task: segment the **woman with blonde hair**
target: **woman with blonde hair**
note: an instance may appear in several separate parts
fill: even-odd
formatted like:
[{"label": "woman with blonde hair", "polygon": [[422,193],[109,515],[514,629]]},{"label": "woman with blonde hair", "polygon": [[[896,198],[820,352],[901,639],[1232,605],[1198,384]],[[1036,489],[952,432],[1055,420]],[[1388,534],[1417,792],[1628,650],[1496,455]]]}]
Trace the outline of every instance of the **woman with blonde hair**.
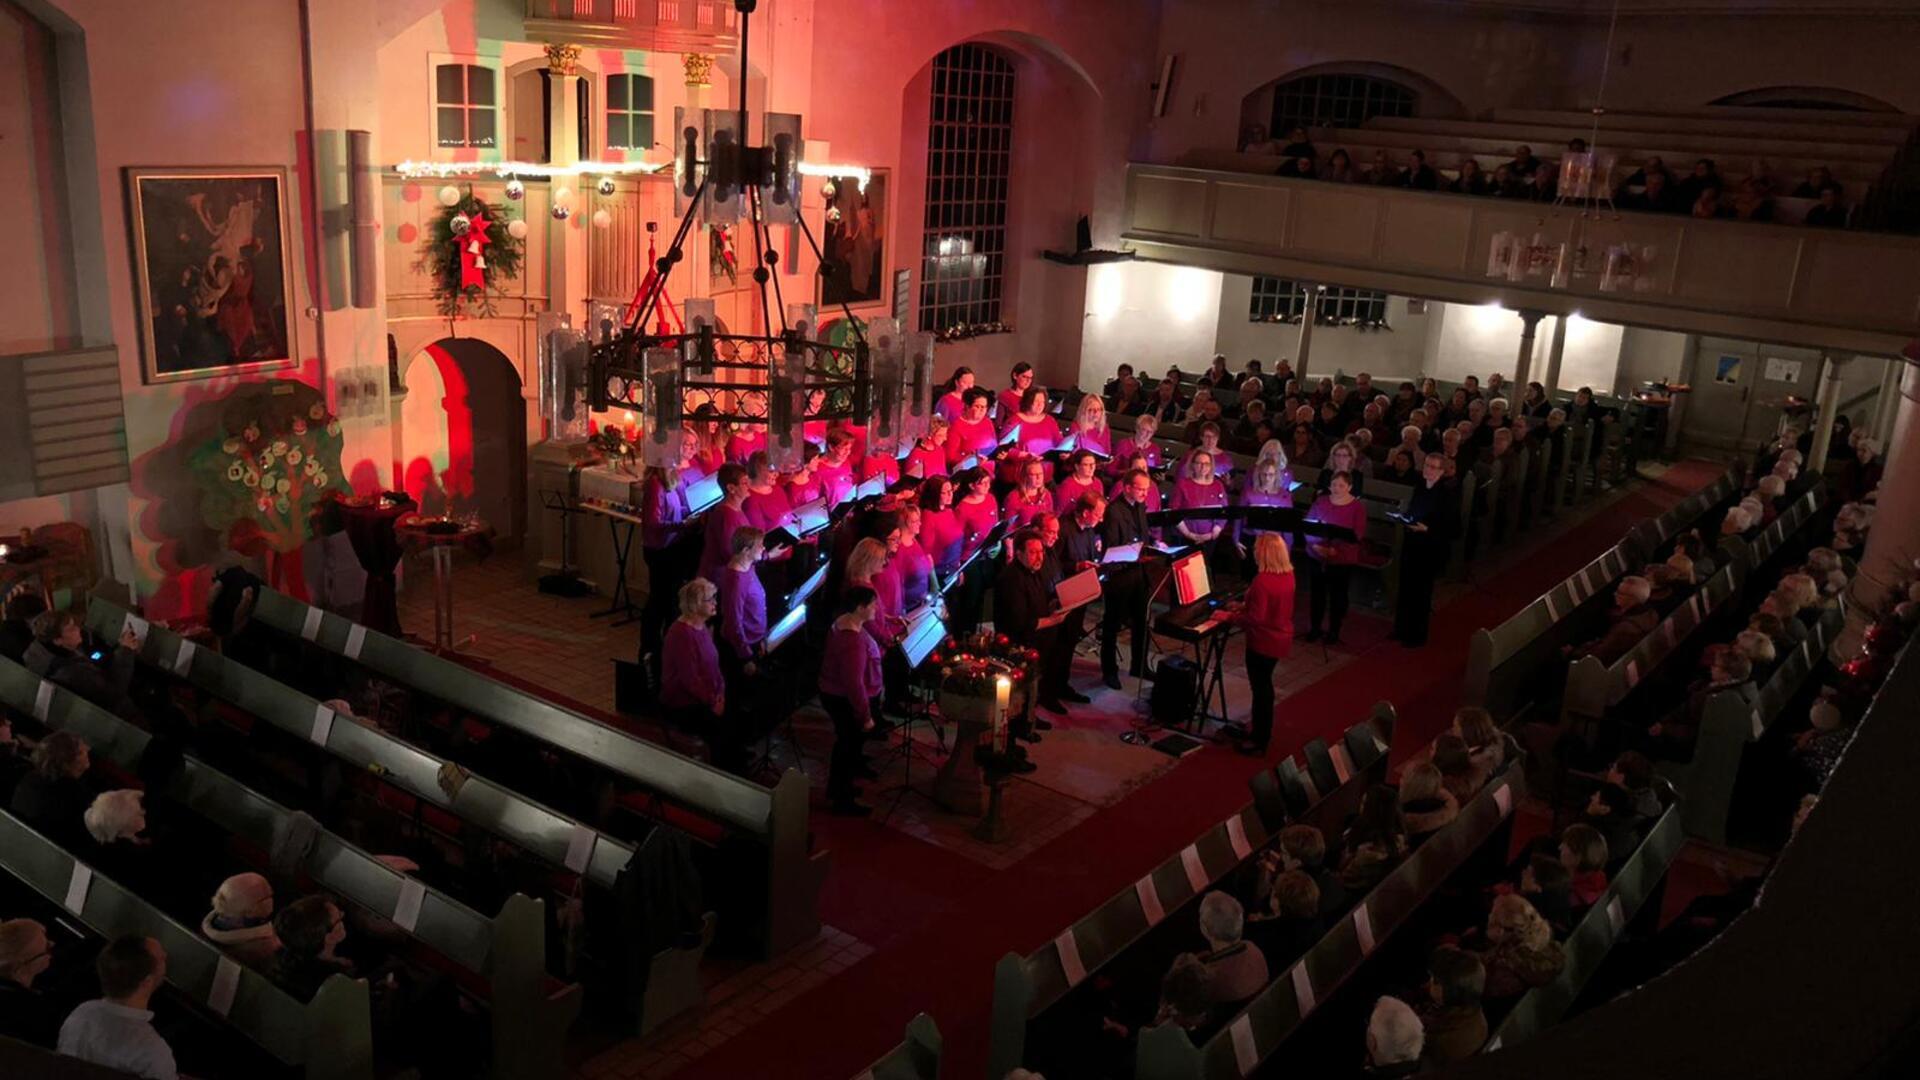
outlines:
[{"label": "woman with blonde hair", "polygon": [[724,715],[725,685],[720,666],[717,647],[708,625],[717,613],[718,589],[708,578],[696,577],[678,591],[679,618],[667,630],[663,654],[659,700],[671,723],[682,730],[704,732],[711,722]]},{"label": "woman with blonde hair", "polygon": [[929,477],[948,475],[949,464],[945,448],[951,424],[943,415],[936,415],[929,418],[927,433],[917,439],[904,460],[904,472],[915,480],[923,480]]},{"label": "woman with blonde hair", "polygon": [[1086,394],[1080,400],[1068,436],[1074,439],[1078,448],[1091,450],[1101,455],[1112,455],[1112,435],[1108,423],[1105,401],[1098,394]]},{"label": "woman with blonde hair", "polygon": [[857,542],[847,561],[843,589],[859,587],[873,590],[876,594],[875,615],[866,628],[883,650],[897,641],[904,624],[899,615],[899,587],[897,581],[884,573],[890,559],[885,541],[872,536]]},{"label": "woman with blonde hair", "polygon": [[1279,533],[1261,533],[1254,541],[1253,555],[1256,571],[1241,608],[1233,620],[1246,630],[1245,665],[1252,696],[1249,740],[1240,748],[1244,754],[1264,757],[1269,746],[1274,719],[1274,674],[1278,662],[1290,654],[1293,636],[1295,579],[1289,552],[1284,538]]},{"label": "woman with blonde hair", "polygon": [[[1239,498],[1241,506],[1291,508],[1293,483],[1284,449],[1279,440],[1268,440],[1262,447]],[[1236,520],[1233,533],[1235,549],[1243,559],[1249,555],[1248,545],[1272,530],[1256,525],[1248,525],[1244,518]]]},{"label": "woman with blonde hair", "polygon": [[1147,469],[1159,469],[1163,463],[1161,448],[1154,441],[1160,421],[1150,412],[1136,418],[1134,433],[1120,442],[1108,467],[1109,474],[1116,478],[1125,474],[1129,467],[1127,463],[1135,452],[1146,456]]},{"label": "woman with blonde hair", "polygon": [[[1218,508],[1226,508],[1229,499],[1225,485],[1216,477],[1213,453],[1202,447],[1197,447],[1188,455],[1185,473],[1176,484],[1168,507],[1172,510]],[[1209,566],[1217,565],[1217,541],[1224,535],[1227,522],[1223,517],[1178,521],[1174,527],[1181,539],[1207,551]]]},{"label": "woman with blonde hair", "polygon": [[1444,783],[1444,776],[1432,761],[1421,761],[1410,766],[1403,775],[1399,789],[1400,806],[1411,843],[1417,843],[1449,824],[1458,816],[1459,805]]},{"label": "woman with blonde hair", "polygon": [[1565,956],[1561,946],[1553,940],[1551,926],[1526,898],[1516,893],[1508,893],[1496,898],[1488,917],[1485,935],[1490,946],[1481,958],[1486,969],[1484,999],[1491,1001],[1513,998],[1556,977],[1564,966]]}]

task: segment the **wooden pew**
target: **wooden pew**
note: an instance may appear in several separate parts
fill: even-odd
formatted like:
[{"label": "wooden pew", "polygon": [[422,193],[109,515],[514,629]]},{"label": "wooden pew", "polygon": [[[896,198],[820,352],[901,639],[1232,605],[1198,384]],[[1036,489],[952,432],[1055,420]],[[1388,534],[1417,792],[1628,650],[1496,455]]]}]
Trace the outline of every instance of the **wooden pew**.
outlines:
[{"label": "wooden pew", "polygon": [[1724,846],[1728,816],[1746,747],[1760,739],[1807,683],[1845,621],[1838,607],[1827,610],[1798,647],[1782,657],[1753,704],[1732,693],[1719,693],[1709,700],[1702,718],[1692,758],[1686,762],[1658,762],[1656,769],[1680,790],[1682,820],[1686,835]]},{"label": "wooden pew", "polygon": [[1522,995],[1492,1032],[1482,1052],[1488,1053],[1521,1043],[1557,1021],[1575,1001],[1627,927],[1644,910],[1648,916],[1657,917],[1662,886],[1673,860],[1685,841],[1679,804],[1668,806],[1624,865],[1613,875],[1608,888],[1564,940],[1565,964],[1557,978]]},{"label": "wooden pew", "polygon": [[78,860],[10,814],[0,810],[0,867],[104,939],[133,934],[157,939],[167,952],[167,985],[288,1066],[304,1068],[306,1080],[371,1080],[374,1075],[369,992],[366,982],[339,974],[331,975],[308,1004],[299,1001],[265,977],[228,959],[217,946]]},{"label": "wooden pew", "polygon": [[1512,810],[1523,791],[1522,769],[1516,761],[1468,801],[1454,821],[1417,848],[1301,959],[1283,971],[1224,1027],[1196,1048],[1186,1030],[1169,1023],[1141,1033],[1136,1052],[1136,1080],[1193,1080],[1248,1077],[1281,1050],[1287,1038],[1315,1008],[1340,990],[1387,937],[1405,923],[1428,897],[1492,839],[1506,836]]},{"label": "wooden pew", "polygon": [[853,1080],[939,1080],[943,1040],[932,1018],[923,1012],[918,1014],[907,1024],[904,1041],[858,1075]]},{"label": "wooden pew", "polygon": [[[1271,828],[1255,802],[1249,803],[1073,924],[1050,942],[1029,955],[1005,954],[996,967],[990,1050],[990,1075],[999,1076],[1030,1061],[1027,1046],[1031,1027],[1074,990],[1120,959],[1157,929],[1176,923],[1193,926],[1202,896],[1252,866],[1266,846],[1278,836],[1279,827]],[[1345,771],[1321,789],[1308,780],[1300,785],[1318,796],[1298,813],[1288,813],[1279,825],[1306,819],[1336,837],[1346,817],[1356,811],[1363,792],[1383,776],[1387,756],[1382,753],[1356,765],[1343,748],[1338,766],[1328,751],[1329,768]]]},{"label": "wooden pew", "polygon": [[819,932],[818,898],[829,864],[829,853],[809,851],[807,778],[792,768],[770,789],[652,743],[482,675],[469,668],[274,591],[262,589],[252,617],[260,623],[494,723],[592,763],[641,788],[687,808],[764,849],[765,903],[757,906],[761,924],[757,936],[769,957],[811,940]]},{"label": "wooden pew", "polygon": [[[407,744],[375,728],[349,720],[338,720],[320,703],[208,649],[194,648],[177,634],[158,626],[147,626],[141,660],[176,676],[274,727],[312,743],[359,771],[377,770],[381,780],[438,809],[510,841],[553,866],[582,874],[598,885],[611,888],[633,857],[634,847],[530,801],[479,776],[469,775],[451,797],[440,785],[441,770],[459,767]],[[131,614],[96,595],[88,604],[87,627],[101,639],[116,640]]]},{"label": "wooden pew", "polygon": [[[561,984],[547,977],[544,903],[516,893],[491,920],[451,896],[398,871],[334,833],[320,829],[300,870],[327,891],[389,922],[463,971],[465,985],[482,991],[491,1008],[495,1077],[541,1079],[562,1076],[566,1034],[580,1008],[580,986]],[[147,733],[95,704],[43,680],[15,662],[0,657],[0,703],[28,714],[46,713],[46,727],[81,735],[96,756],[136,776],[151,742]],[[291,826],[292,812],[187,753],[154,793],[189,809],[260,852],[272,851]]]},{"label": "wooden pew", "polygon": [[32,1077],[36,1080],[138,1080],[130,1073],[70,1057],[0,1034],[0,1076]]}]

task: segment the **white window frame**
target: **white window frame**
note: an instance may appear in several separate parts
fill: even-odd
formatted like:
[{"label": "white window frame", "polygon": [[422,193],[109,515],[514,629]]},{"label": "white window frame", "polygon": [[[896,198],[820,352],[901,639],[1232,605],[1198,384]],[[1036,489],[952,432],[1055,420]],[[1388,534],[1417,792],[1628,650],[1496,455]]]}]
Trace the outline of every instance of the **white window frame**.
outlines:
[{"label": "white window frame", "polygon": [[[427,62],[428,112],[427,140],[432,159],[452,160],[469,153],[478,154],[480,160],[494,161],[503,160],[503,145],[508,136],[507,100],[509,88],[504,67],[499,58],[456,54],[430,54]],[[494,115],[494,141],[492,146],[441,146],[439,139],[439,68],[446,65],[479,68],[491,71],[494,82],[494,103],[490,106]],[[446,105],[470,110],[482,107],[460,102]]]}]

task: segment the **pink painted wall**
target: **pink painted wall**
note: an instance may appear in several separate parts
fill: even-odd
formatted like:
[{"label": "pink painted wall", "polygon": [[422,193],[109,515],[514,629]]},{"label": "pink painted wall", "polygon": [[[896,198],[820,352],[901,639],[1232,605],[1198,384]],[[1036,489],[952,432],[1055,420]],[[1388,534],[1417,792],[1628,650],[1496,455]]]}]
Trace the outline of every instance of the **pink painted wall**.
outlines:
[{"label": "pink painted wall", "polygon": [[8,287],[0,292],[0,355],[65,349],[80,344],[80,330],[60,135],[52,35],[44,25],[13,4],[0,1],[0,203],[6,210],[10,270]]}]

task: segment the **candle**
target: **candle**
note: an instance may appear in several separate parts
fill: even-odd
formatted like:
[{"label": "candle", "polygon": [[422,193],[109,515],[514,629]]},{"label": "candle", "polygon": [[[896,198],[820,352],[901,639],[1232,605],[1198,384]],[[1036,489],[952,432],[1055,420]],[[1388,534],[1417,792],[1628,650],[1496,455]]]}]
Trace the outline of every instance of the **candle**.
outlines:
[{"label": "candle", "polygon": [[1004,754],[1007,747],[1007,714],[1010,700],[1011,682],[1006,675],[996,677],[996,695],[993,726],[993,749],[996,754]]},{"label": "candle", "polygon": [[624,430],[629,441],[637,441],[639,436],[639,427],[635,415],[630,409],[624,412]]}]

